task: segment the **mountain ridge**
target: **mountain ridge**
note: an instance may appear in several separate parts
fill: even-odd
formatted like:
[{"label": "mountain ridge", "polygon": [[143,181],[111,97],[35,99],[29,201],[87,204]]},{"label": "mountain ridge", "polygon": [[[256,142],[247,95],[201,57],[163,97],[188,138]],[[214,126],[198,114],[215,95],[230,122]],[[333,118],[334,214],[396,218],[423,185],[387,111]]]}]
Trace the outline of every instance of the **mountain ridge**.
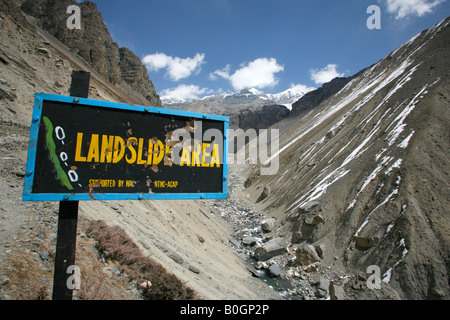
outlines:
[{"label": "mountain ridge", "polygon": [[[259,208],[276,219],[278,235],[290,239],[292,244],[304,243],[322,247],[325,253],[322,261],[336,271],[346,273],[357,270],[364,272],[371,266],[379,267],[382,287],[391,286],[402,299],[450,299],[448,278],[450,267],[450,234],[445,226],[450,225],[447,194],[449,186],[448,168],[449,158],[448,136],[450,99],[449,68],[450,62],[450,17],[446,19],[422,32],[361,73],[336,94],[324,101],[305,116],[290,117],[276,124],[281,130],[280,150],[272,158],[279,157],[280,171],[274,176],[260,176],[258,166],[251,169],[242,195],[256,202]],[[260,202],[261,190],[267,187],[271,190],[270,195]],[[321,223],[312,224],[311,219],[318,216]]]},{"label": "mountain ridge", "polygon": [[303,115],[314,108],[327,99],[337,93],[343,88],[351,81],[362,73],[367,69],[363,69],[354,75],[349,77],[337,77],[328,82],[323,84],[320,88],[307,93],[300,98],[299,100],[292,104],[292,115]]},{"label": "mountain ridge", "polygon": [[225,108],[229,108],[238,109],[252,106],[277,105],[282,105],[290,109],[292,108],[292,104],[302,97],[308,92],[316,88],[308,88],[293,87],[276,94],[266,93],[255,88],[243,89],[241,91],[233,93],[225,93],[205,96],[201,98],[193,99],[180,99],[162,95],[161,100],[164,106],[178,108],[182,109],[187,108],[195,108],[195,104],[199,102],[208,102],[220,104]]},{"label": "mountain ridge", "polygon": [[[103,20],[102,14],[98,10],[96,4],[90,1],[79,3],[74,0],[63,0],[59,1],[47,0],[23,0],[20,7],[23,12],[37,19],[38,25],[55,37],[64,44],[72,51],[80,56],[98,72],[113,84],[128,85],[145,98],[142,104],[158,107],[162,107],[160,99],[148,74],[147,70],[140,59],[130,50],[126,48],[119,48],[118,44],[113,40]],[[80,7],[82,26],[80,30],[67,28],[65,19],[60,17],[68,17],[66,10],[71,5],[75,5]]]}]

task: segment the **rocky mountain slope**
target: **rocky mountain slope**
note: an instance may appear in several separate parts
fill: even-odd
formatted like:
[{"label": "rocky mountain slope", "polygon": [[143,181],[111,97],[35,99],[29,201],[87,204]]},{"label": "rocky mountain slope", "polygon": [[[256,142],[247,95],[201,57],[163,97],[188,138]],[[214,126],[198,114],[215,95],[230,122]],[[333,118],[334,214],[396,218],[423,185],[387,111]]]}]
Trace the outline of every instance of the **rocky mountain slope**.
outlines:
[{"label": "rocky mountain slope", "polygon": [[[141,61],[133,52],[126,48],[119,48],[118,44],[114,42],[104,22],[101,14],[93,2],[86,1],[79,4],[74,0],[55,1],[47,0],[25,1],[20,5],[23,12],[37,19],[38,25],[55,37],[71,50],[82,58],[112,84],[127,84],[134,90],[145,98],[141,104],[160,107],[161,103],[147,72]],[[67,20],[69,16],[66,12],[69,5],[78,5],[81,13],[82,29],[67,29]]]},{"label": "rocky mountain slope", "polygon": [[258,130],[259,129],[264,129],[282,120],[290,115],[290,111],[284,106],[278,105],[266,105],[268,106],[254,107],[247,107],[239,110],[227,111],[223,112],[223,115],[230,117],[230,128],[235,129],[239,128],[243,130],[252,129]]},{"label": "rocky mountain slope", "polygon": [[304,115],[313,109],[321,103],[338,92],[353,79],[363,72],[363,70],[350,77],[338,77],[322,85],[322,87],[307,93],[299,99],[299,100],[292,104],[292,112],[291,116],[297,116]]},{"label": "rocky mountain slope", "polygon": [[335,95],[322,103],[305,117],[288,118],[275,125],[281,132],[280,151],[272,156],[279,157],[280,168],[277,174],[270,176],[260,176],[258,167],[250,170],[243,195],[256,202],[259,208],[276,219],[276,233],[290,243],[292,248],[309,244],[321,248],[323,255],[321,262],[336,272],[336,280],[344,279],[346,274],[357,271],[366,272],[378,267],[380,271],[381,287],[393,289],[401,299],[450,299],[449,277],[450,265],[449,201],[448,196],[449,180],[450,76],[450,17],[418,35],[357,76]]}]

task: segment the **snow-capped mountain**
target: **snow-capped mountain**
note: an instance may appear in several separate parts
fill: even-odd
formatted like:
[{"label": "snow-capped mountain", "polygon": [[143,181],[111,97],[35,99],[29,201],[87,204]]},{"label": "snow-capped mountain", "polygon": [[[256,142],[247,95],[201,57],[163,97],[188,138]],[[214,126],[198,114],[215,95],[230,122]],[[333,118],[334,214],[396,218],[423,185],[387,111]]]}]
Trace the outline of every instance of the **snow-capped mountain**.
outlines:
[{"label": "snow-capped mountain", "polygon": [[239,109],[251,106],[280,105],[286,106],[290,110],[292,109],[292,105],[307,93],[315,89],[308,86],[298,85],[276,94],[267,94],[255,88],[244,89],[239,92],[230,94],[223,93],[221,94],[205,96],[199,99],[186,100],[168,96],[161,97],[161,101],[165,107],[170,107],[180,109],[186,109],[195,108],[208,102],[213,107],[221,106],[227,109]]},{"label": "snow-capped mountain", "polygon": [[299,86],[294,86],[280,93],[276,94],[267,94],[268,98],[274,101],[276,101],[276,104],[283,105],[287,107],[288,109],[292,109],[292,105],[305,95],[307,93],[312,91],[316,89],[317,88],[302,86],[304,85],[297,85]]}]

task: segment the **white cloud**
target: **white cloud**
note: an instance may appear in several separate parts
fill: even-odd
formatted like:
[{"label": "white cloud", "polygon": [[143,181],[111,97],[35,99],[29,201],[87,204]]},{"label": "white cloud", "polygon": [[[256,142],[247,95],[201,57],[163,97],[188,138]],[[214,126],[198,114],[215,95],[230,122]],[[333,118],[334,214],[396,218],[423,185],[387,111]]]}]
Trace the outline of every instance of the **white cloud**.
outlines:
[{"label": "white cloud", "polygon": [[230,71],[231,67],[232,66],[228,65],[227,66],[220,70],[217,70],[210,74],[209,76],[211,80],[216,80],[217,78],[217,76],[219,76],[225,79],[230,80]]},{"label": "white cloud", "polygon": [[401,19],[406,17],[410,15],[416,15],[420,17],[424,15],[432,12],[435,7],[447,0],[385,0],[387,5],[387,9],[389,13],[396,14],[396,19]]},{"label": "white cloud", "polygon": [[166,89],[161,92],[161,97],[162,99],[167,98],[175,98],[185,100],[198,99],[200,95],[203,95],[208,94],[213,92],[209,89],[205,88],[200,88],[199,86],[195,85],[188,85],[183,84],[171,89]]},{"label": "white cloud", "polygon": [[322,84],[328,82],[337,77],[342,77],[346,74],[344,73],[338,73],[337,70],[337,65],[335,64],[329,64],[324,68],[319,70],[317,69],[312,69],[308,72],[310,72],[311,80],[312,80],[317,84]]},{"label": "white cloud", "polygon": [[230,81],[231,84],[235,90],[241,90],[247,88],[254,88],[261,89],[274,86],[278,83],[278,79],[275,76],[275,74],[284,70],[284,66],[278,64],[275,58],[259,58],[247,64],[242,64],[240,69],[236,70],[233,74],[230,74],[231,65],[227,65],[224,69],[217,70],[210,74],[210,79],[215,80],[218,76]]},{"label": "white cloud", "polygon": [[175,57],[169,56],[163,53],[158,53],[154,54],[146,55],[142,60],[148,69],[152,71],[158,71],[161,69],[166,69],[167,71],[166,75],[173,81],[177,81],[191,76],[191,74],[200,72],[201,66],[204,62],[205,54],[198,53],[192,58],[185,58]]}]

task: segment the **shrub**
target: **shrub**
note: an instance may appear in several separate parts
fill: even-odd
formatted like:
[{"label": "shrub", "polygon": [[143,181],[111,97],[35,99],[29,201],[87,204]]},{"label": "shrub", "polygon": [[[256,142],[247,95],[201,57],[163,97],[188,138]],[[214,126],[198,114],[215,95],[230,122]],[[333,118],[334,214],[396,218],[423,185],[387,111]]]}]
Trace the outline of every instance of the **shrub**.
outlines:
[{"label": "shrub", "polygon": [[138,283],[145,281],[150,281],[152,285],[145,288],[140,288],[144,297],[150,300],[198,299],[197,295],[194,290],[188,287],[179,279],[175,275],[168,273],[164,267],[150,258],[143,255],[141,250],[125,232],[120,226],[110,227],[102,220],[91,221],[86,233],[97,241],[97,248],[104,258],[116,261],[121,265],[121,271],[129,276],[130,280],[134,280]]}]

